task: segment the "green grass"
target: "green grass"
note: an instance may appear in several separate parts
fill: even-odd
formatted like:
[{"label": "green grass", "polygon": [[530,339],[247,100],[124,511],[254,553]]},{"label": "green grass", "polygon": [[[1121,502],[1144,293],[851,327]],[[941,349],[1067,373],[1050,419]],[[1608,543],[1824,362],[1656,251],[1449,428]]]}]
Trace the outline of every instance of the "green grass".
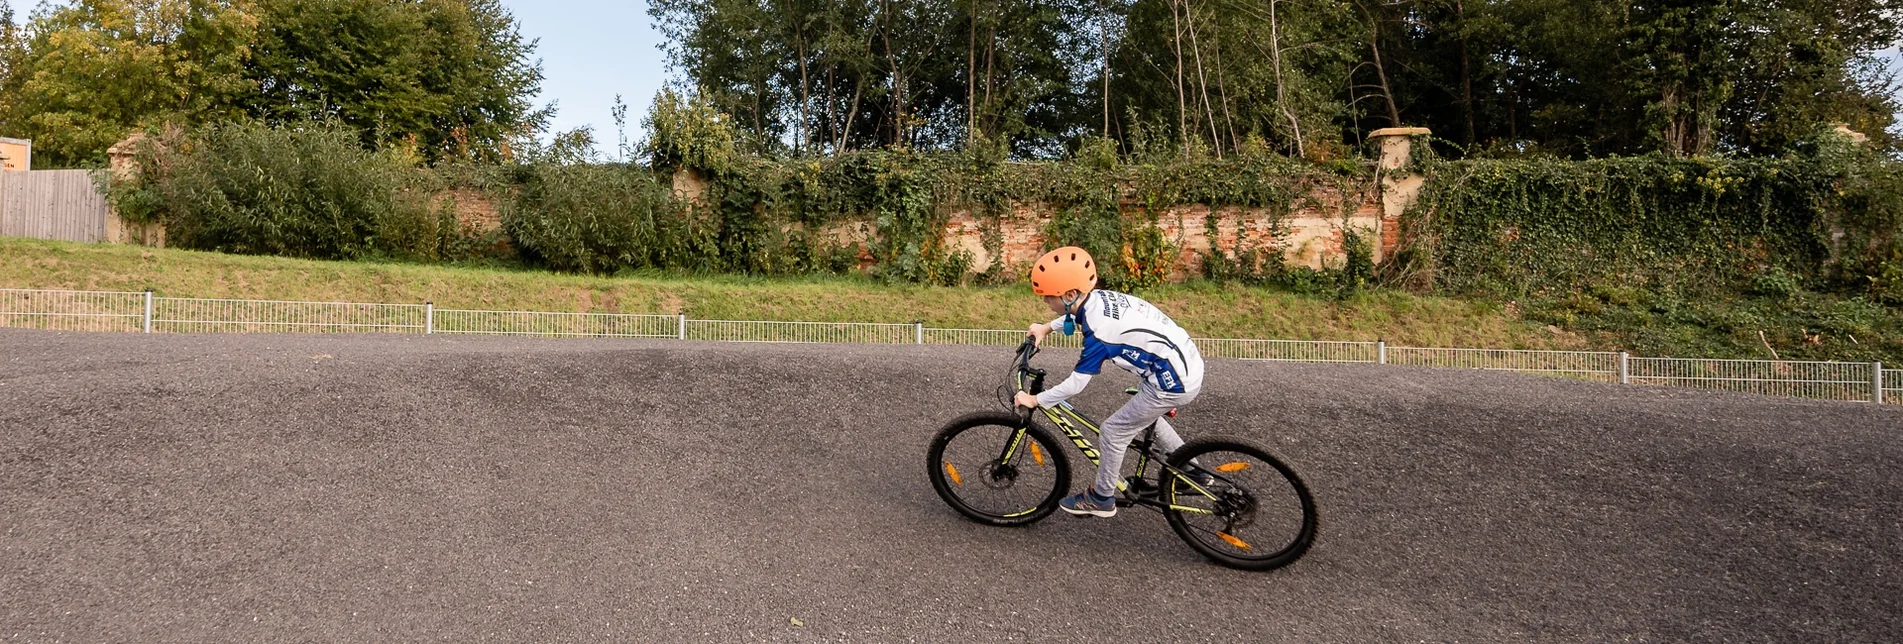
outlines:
[{"label": "green grass", "polygon": [[[1052,316],[1026,287],[934,287],[884,283],[853,277],[771,278],[678,275],[578,276],[531,270],[301,260],[125,246],[0,238],[0,288],[151,291],[164,296],[187,297],[406,303],[434,302],[441,308],[683,314],[696,318],[807,321],[924,322],[934,327],[1019,328]],[[1522,319],[1498,303],[1421,296],[1392,291],[1365,292],[1342,300],[1232,285],[1196,283],[1149,289],[1139,294],[1155,303],[1198,337],[1386,341],[1402,345],[1508,348],[1586,348],[1594,344],[1588,336],[1551,330],[1542,324]]]},{"label": "green grass", "polygon": [[1641,355],[1798,360],[1881,361],[1889,365],[1903,365],[1903,310],[1871,295],[1794,290],[1770,294],[1742,292],[1700,297],[1627,288],[1599,288],[1586,292],[1528,301],[1526,317],[1585,333],[1611,338]]}]

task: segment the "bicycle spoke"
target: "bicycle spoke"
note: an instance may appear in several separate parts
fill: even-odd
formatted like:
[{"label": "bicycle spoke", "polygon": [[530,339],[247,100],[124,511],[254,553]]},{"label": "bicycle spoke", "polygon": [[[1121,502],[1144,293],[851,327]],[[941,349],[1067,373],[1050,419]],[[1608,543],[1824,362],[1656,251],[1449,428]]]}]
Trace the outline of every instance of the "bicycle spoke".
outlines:
[{"label": "bicycle spoke", "polygon": [[1024,428],[999,425],[981,425],[971,427],[953,436],[945,443],[940,460],[947,488],[958,504],[983,516],[1007,519],[1028,516],[1038,511],[1059,484],[1049,453]]},{"label": "bicycle spoke", "polygon": [[1195,461],[1192,470],[1214,479],[1209,485],[1193,485],[1187,474],[1168,473],[1172,488],[1170,519],[1181,535],[1206,554],[1237,566],[1252,567],[1248,562],[1263,562],[1267,565],[1280,565],[1306,548],[1309,526],[1303,492],[1273,463],[1251,453],[1255,448],[1232,449],[1212,445],[1207,451],[1184,454]]}]

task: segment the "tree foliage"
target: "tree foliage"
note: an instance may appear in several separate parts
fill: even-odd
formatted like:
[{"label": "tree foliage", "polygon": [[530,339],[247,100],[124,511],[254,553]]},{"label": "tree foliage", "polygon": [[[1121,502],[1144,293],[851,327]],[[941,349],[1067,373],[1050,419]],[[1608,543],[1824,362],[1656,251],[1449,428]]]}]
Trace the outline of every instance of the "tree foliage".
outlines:
[{"label": "tree foliage", "polygon": [[1684,157],[1726,152],[1778,155],[1827,122],[1844,122],[1876,137],[1879,147],[1898,149],[1889,132],[1897,111],[1893,80],[1875,54],[1898,43],[1903,0],[1387,0],[957,0],[812,2],[796,0],[659,0],[649,10],[670,37],[669,54],[688,91],[706,92],[734,120],[753,150],[833,155],[865,147],[957,148],[998,140],[1019,157],[1060,156],[1093,136],[1110,137],[1128,155],[1228,155],[1254,144],[1320,159],[1346,153],[1372,128],[1420,124],[1469,152],[1518,155],[1543,153],[1577,157],[1657,151]]},{"label": "tree foliage", "polygon": [[22,29],[8,29],[1,44],[0,134],[34,139],[40,166],[99,163],[106,149],[134,130],[164,123],[195,125],[248,117],[272,122],[335,121],[364,132],[368,144],[407,144],[428,158],[495,158],[506,154],[510,139],[539,131],[548,115],[529,104],[542,78],[532,42],[522,38],[508,12],[495,0],[80,0],[38,8]]}]

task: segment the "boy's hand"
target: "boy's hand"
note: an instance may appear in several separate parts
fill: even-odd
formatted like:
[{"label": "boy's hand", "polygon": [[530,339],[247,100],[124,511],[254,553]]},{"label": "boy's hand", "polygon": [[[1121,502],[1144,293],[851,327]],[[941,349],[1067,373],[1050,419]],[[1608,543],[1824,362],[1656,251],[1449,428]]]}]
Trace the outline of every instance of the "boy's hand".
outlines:
[{"label": "boy's hand", "polygon": [[1038,402],[1036,397],[1024,391],[1018,391],[1014,398],[1014,401],[1018,407],[1025,408],[1034,408],[1038,406]]},{"label": "boy's hand", "polygon": [[1042,340],[1053,330],[1048,324],[1040,323],[1036,323],[1029,326],[1028,332],[1034,339],[1034,345],[1041,345]]}]

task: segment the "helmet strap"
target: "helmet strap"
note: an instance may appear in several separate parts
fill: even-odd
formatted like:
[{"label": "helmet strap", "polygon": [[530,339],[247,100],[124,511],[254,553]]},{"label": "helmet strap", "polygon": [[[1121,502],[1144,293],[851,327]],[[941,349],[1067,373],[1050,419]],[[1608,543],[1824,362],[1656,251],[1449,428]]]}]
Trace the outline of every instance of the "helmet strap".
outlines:
[{"label": "helmet strap", "polygon": [[1076,298],[1066,297],[1060,298],[1064,308],[1064,332],[1066,336],[1074,335],[1076,330],[1075,314],[1072,309],[1086,295],[1080,294]]},{"label": "helmet strap", "polygon": [[1070,315],[1074,306],[1086,296],[1081,292],[1075,297],[1062,297],[1061,299],[1066,315]]}]

